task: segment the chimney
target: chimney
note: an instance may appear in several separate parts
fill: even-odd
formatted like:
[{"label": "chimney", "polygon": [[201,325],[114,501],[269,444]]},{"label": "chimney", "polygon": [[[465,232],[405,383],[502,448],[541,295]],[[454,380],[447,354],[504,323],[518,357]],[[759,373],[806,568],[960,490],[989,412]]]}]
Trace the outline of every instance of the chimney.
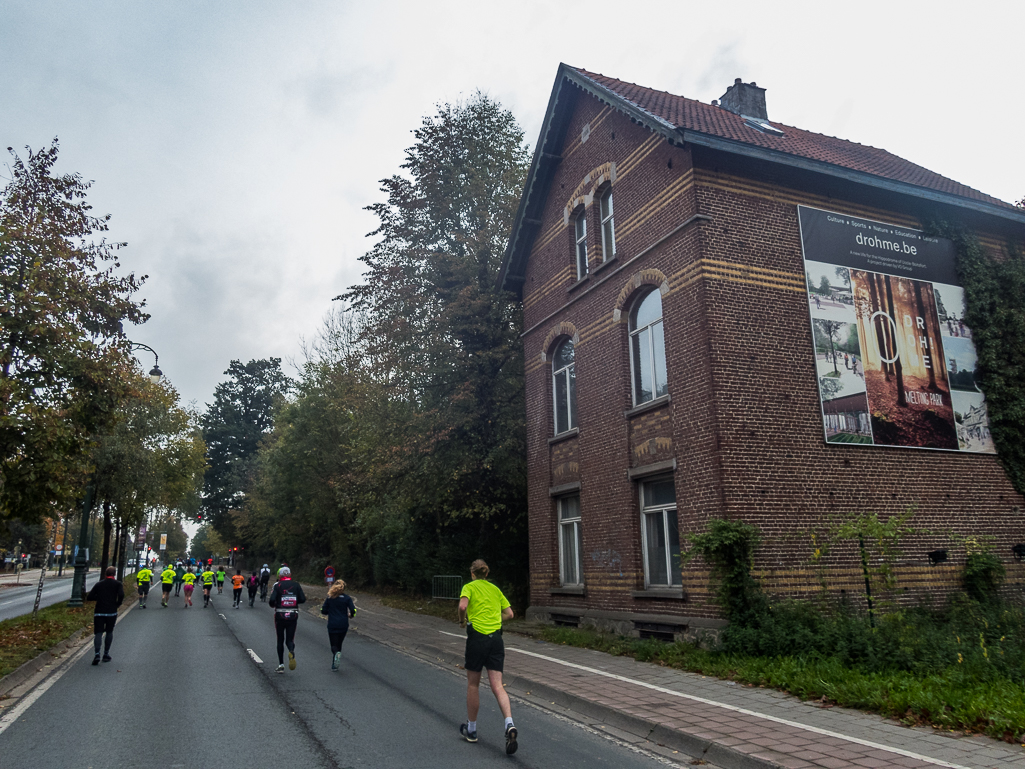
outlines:
[{"label": "chimney", "polygon": [[755,118],[768,121],[766,106],[765,95],[765,89],[758,87],[755,82],[743,83],[741,78],[736,78],[735,83],[727,88],[726,92],[719,101],[721,108],[741,116]]}]

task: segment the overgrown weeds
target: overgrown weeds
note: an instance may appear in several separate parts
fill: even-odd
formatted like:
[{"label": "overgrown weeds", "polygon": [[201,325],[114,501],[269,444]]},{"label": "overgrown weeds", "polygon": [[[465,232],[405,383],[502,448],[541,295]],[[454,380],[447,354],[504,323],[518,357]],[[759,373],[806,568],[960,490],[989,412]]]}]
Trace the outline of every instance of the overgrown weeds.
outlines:
[{"label": "overgrown weeds", "polygon": [[[594,649],[695,673],[783,690],[805,699],[823,699],[827,703],[868,710],[899,719],[906,724],[931,724],[939,727],[982,733],[1008,741],[1025,737],[1025,684],[1020,677],[1021,659],[1016,660],[1019,674],[1014,680],[1004,676],[982,653],[983,646],[976,641],[977,652],[968,652],[967,638],[955,643],[964,662],[944,660],[941,654],[932,654],[929,663],[911,665],[913,670],[903,669],[899,662],[915,659],[909,645],[923,651],[931,640],[952,629],[934,625],[928,637],[912,642],[915,633],[928,623],[906,624],[899,630],[895,621],[890,644],[905,651],[895,665],[882,665],[883,656],[874,657],[875,665],[854,663],[824,651],[758,656],[719,648],[708,650],[683,642],[669,644],[568,628],[544,628],[541,635],[546,641]],[[871,633],[859,631],[869,627],[867,620],[847,618],[847,628],[834,630],[833,640],[856,638],[853,648],[871,648]],[[989,660],[997,656],[1009,659],[1012,645],[1004,641],[1003,656],[990,649]],[[809,638],[807,625],[800,635]]]}]

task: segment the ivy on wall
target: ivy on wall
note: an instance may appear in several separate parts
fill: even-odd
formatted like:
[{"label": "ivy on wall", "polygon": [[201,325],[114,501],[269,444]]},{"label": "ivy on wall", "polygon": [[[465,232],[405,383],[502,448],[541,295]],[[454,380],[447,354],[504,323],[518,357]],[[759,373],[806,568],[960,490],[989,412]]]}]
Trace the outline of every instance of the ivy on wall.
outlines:
[{"label": "ivy on wall", "polygon": [[956,248],[956,266],[965,294],[965,322],[971,329],[977,353],[977,382],[985,395],[991,433],[1000,459],[1015,489],[1025,495],[1025,256],[1018,247],[1008,246],[1002,259],[994,259],[984,251],[976,236],[962,227],[942,223],[934,228],[936,234],[952,239]]}]

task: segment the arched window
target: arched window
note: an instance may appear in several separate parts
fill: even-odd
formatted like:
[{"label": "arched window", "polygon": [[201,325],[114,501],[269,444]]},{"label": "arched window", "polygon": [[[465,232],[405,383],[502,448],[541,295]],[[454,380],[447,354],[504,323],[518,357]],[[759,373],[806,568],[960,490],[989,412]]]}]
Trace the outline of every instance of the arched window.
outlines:
[{"label": "arched window", "polygon": [[664,395],[668,394],[661,299],[660,291],[653,290],[636,303],[630,314],[629,324],[630,334],[631,362],[634,404],[639,405]]},{"label": "arched window", "polygon": [[555,430],[556,435],[569,431],[577,426],[575,380],[575,360],[574,345],[571,339],[565,339],[555,349],[552,362]]},{"label": "arched window", "polygon": [[614,221],[612,187],[607,187],[601,195],[600,200],[600,207],[602,242],[602,256],[604,262],[614,258],[616,249],[615,244]]},{"label": "arched window", "polygon": [[586,210],[581,210],[575,219],[575,248],[577,275],[578,280],[583,279],[588,273],[587,246],[587,233]]}]

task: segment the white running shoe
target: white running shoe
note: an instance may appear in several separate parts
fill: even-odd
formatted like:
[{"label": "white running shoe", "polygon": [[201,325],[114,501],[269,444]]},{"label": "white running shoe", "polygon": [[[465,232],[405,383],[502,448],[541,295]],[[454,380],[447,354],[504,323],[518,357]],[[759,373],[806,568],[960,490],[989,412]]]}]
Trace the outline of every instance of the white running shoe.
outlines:
[{"label": "white running shoe", "polygon": [[276,673],[283,674],[285,670],[285,668],[284,664],[279,664],[276,669]]}]

